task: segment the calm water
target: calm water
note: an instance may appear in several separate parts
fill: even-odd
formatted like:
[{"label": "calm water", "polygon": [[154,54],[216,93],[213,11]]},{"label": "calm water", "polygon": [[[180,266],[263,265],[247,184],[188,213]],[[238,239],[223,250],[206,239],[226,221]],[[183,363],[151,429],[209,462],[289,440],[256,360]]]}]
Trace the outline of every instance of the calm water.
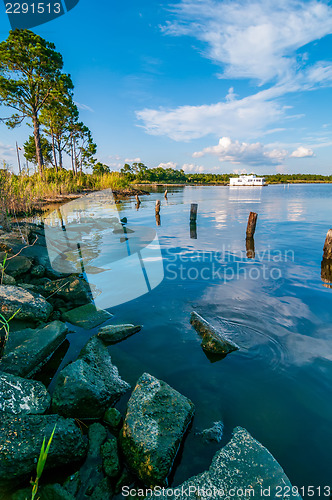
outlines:
[{"label": "calm water", "polygon": [[[120,374],[133,385],[144,370],[164,380],[192,400],[196,407],[195,420],[179,456],[176,469],[171,479],[174,485],[206,469],[219,445],[206,445],[194,434],[222,419],[225,426],[223,445],[227,442],[234,427],[243,426],[276,457],[294,485],[331,486],[332,410],[332,289],[323,284],[321,277],[321,259],[326,233],[332,225],[332,185],[293,185],[258,188],[201,187],[173,188],[165,202],[161,192],[142,198],[140,209],[136,210],[134,200],[123,202],[119,207],[121,217],[128,217],[128,228],[140,225],[154,227],[158,235],[164,262],[165,278],[157,288],[135,300],[113,308],[113,323],[125,322],[145,325],[142,332],[110,349],[113,361],[119,368]],[[199,337],[188,321],[193,309],[214,324],[225,328],[242,349],[219,361],[211,362],[201,350]],[[252,259],[246,257],[245,232],[249,211],[256,211],[259,215],[255,239],[256,258]],[[63,363],[74,357],[90,335],[96,332],[77,329],[69,338],[71,346]],[[189,211],[191,202],[198,202],[197,239],[190,238]],[[154,208],[156,199],[161,199],[161,226],[156,226]],[[124,399],[118,407],[123,411],[126,403]]]}]

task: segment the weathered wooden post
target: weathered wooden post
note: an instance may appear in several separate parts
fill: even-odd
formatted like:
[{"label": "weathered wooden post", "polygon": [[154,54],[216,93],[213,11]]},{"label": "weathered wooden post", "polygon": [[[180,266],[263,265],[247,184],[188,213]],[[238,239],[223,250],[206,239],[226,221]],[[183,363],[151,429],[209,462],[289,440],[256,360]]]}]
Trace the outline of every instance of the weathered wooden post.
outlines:
[{"label": "weathered wooden post", "polygon": [[332,229],[329,229],[328,233],[327,231],[327,234],[323,250],[323,259],[329,260],[332,259]]},{"label": "weathered wooden post", "polygon": [[160,200],[158,200],[156,201],[155,210],[156,214],[159,214],[160,212],[161,203]]},{"label": "weathered wooden post", "polygon": [[198,204],[194,203],[191,204],[190,217],[190,223],[196,223],[197,218]]},{"label": "weathered wooden post", "polygon": [[161,226],[161,221],[160,214],[156,212],[155,216],[156,220],[156,224],[157,226]]},{"label": "weathered wooden post", "polygon": [[135,196],[137,204],[136,202],[136,209],[138,210],[140,206],[141,202],[138,195],[136,194]]},{"label": "weathered wooden post", "polygon": [[247,258],[251,259],[255,258],[255,245],[254,238],[252,237],[247,237],[246,240],[246,252]]},{"label": "weathered wooden post", "polygon": [[166,188],[164,195],[165,199],[167,200],[168,191]]},{"label": "weathered wooden post", "polygon": [[323,258],[321,264],[321,278],[324,283],[326,287],[332,288],[332,229],[328,230],[323,250]]},{"label": "weathered wooden post", "polygon": [[246,233],[247,238],[251,238],[253,237],[255,233],[258,214],[253,212],[250,212],[248,222]]}]

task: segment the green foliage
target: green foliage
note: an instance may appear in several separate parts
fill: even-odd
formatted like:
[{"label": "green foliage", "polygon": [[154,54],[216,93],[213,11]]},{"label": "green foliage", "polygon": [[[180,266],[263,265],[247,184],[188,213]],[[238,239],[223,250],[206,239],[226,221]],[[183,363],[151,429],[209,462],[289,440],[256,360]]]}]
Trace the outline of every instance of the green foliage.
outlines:
[{"label": "green foliage", "polygon": [[107,165],[100,163],[102,162],[98,162],[92,167],[93,173],[93,174],[100,175],[110,173],[110,169]]},{"label": "green foliage", "polygon": [[[0,312],[0,361],[3,355],[6,342],[7,342],[10,330],[10,322],[16,315],[20,310],[19,308],[9,319],[6,319]],[[7,256],[7,254],[2,265],[2,269],[4,269],[5,264]],[[2,278],[3,276],[3,270],[2,272]]]},{"label": "green foliage", "polygon": [[45,437],[44,437],[39,457],[37,464],[36,473],[36,477],[34,481],[31,480],[32,487],[32,491],[31,500],[34,500],[36,495],[38,491],[39,482],[43,472],[47,459],[47,458],[49,451],[54,435],[56,428],[56,424],[49,439],[45,450]]},{"label": "green foliage", "polygon": [[[38,162],[36,150],[36,146],[34,136],[29,136],[29,138],[24,144],[24,156],[28,162],[35,164],[33,165],[38,165]],[[45,165],[49,165],[52,164],[52,147],[46,137],[42,136],[41,135],[40,140],[42,153]]]}]

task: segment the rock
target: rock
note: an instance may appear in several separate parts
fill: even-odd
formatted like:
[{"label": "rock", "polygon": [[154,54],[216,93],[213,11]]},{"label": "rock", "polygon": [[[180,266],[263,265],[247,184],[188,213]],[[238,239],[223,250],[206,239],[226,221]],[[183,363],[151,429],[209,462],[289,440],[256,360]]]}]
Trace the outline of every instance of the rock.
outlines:
[{"label": "rock", "polygon": [[[216,453],[208,470],[185,481],[182,485],[175,487],[180,493],[179,495],[169,494],[161,495],[172,500],[197,500],[198,489],[206,492],[203,499],[210,500],[216,499],[216,490],[218,498],[233,498],[239,500],[245,498],[261,498],[261,489],[271,488],[271,498],[275,498],[274,492],[277,492],[277,486],[284,488],[289,487],[291,492],[292,485],[279,464],[265,447],[257,441],[243,428],[237,427],[233,432],[233,437],[228,444]],[[294,494],[292,498],[300,500],[301,496]],[[158,498],[155,494],[150,498]],[[188,494],[181,493],[182,490]],[[244,490],[248,490],[246,495]]]},{"label": "rock", "polygon": [[216,354],[227,354],[240,348],[237,345],[226,337],[222,332],[217,330],[205,320],[198,314],[194,310],[191,314],[190,322],[202,338],[202,342],[201,346],[205,351]]},{"label": "rock", "polygon": [[122,417],[121,413],[115,408],[109,408],[105,413],[103,417],[104,422],[108,424],[111,428],[111,429],[115,430],[119,427],[121,423]]},{"label": "rock", "polygon": [[8,340],[5,347],[5,353],[0,362],[0,370],[14,375],[28,378],[32,377],[48,360],[65,339],[68,330],[65,324],[59,321],[55,321],[42,328],[36,329],[26,329],[10,333]]},{"label": "rock", "polygon": [[106,347],[101,340],[94,336],[90,340],[81,352],[78,360],[70,364],[61,371],[58,377],[54,391],[52,405],[54,411],[62,415],[77,418],[101,418],[104,414],[107,408],[115,403],[130,387],[126,382],[122,380],[116,367],[112,364],[110,356]]},{"label": "rock", "polygon": [[[0,275],[0,280],[2,275],[2,280],[1,284],[4,285],[15,285],[16,283],[16,282],[15,278],[11,276],[6,274],[7,273],[4,273]],[[0,267],[0,273],[2,273],[1,266]]]},{"label": "rock", "polygon": [[0,288],[0,313],[7,319],[9,319],[16,313],[15,319],[19,319],[23,320],[30,319],[36,321],[47,321],[53,309],[52,307],[42,296],[15,286],[6,286],[2,285]]},{"label": "rock", "polygon": [[113,315],[105,310],[101,310],[97,309],[93,304],[88,304],[74,309],[64,313],[62,316],[63,321],[68,322],[76,326],[87,329],[91,329],[101,324],[110,319]]},{"label": "rock", "polygon": [[62,298],[66,301],[72,302],[79,305],[87,304],[91,302],[91,293],[90,288],[87,282],[77,277],[73,276],[69,276],[69,277],[54,281],[49,281],[44,284],[43,287],[39,287],[39,292],[46,298],[50,296]]},{"label": "rock", "polygon": [[[5,272],[10,275],[14,277],[14,278],[22,275],[27,273],[31,269],[32,265],[31,261],[26,257],[22,255],[12,256],[9,253],[5,264]],[[0,261],[2,262],[6,254],[4,253],[0,253]]]},{"label": "rock", "polygon": [[67,491],[75,497],[76,497],[80,489],[81,485],[81,480],[80,473],[78,470],[76,473],[68,477],[64,483],[63,486]]},{"label": "rock", "polygon": [[92,457],[96,458],[96,457],[100,456],[100,451],[102,444],[106,441],[107,437],[107,432],[104,426],[98,423],[93,423],[95,424],[90,425],[88,430],[89,444],[88,453],[88,457]]},{"label": "rock", "polygon": [[55,484],[47,485],[41,488],[40,492],[38,492],[38,494],[39,500],[75,500],[75,497],[63,487],[59,484],[57,483]]},{"label": "rock", "polygon": [[0,414],[3,412],[14,414],[44,414],[49,408],[51,399],[45,387],[41,382],[28,380],[8,374],[0,373]]},{"label": "rock", "polygon": [[197,434],[202,437],[204,442],[208,443],[212,441],[214,441],[218,443],[220,443],[222,439],[224,426],[222,421],[217,421],[219,422],[214,422],[212,427],[204,430]]},{"label": "rock", "polygon": [[98,335],[105,343],[109,344],[113,344],[121,341],[140,331],[142,326],[138,326],[140,325],[135,326],[131,324],[125,324],[121,325],[108,325],[103,327],[99,330]]},{"label": "rock", "polygon": [[20,479],[33,477],[35,474],[37,462],[44,437],[48,440],[56,426],[55,433],[51,444],[46,463],[45,469],[50,469],[79,461],[85,456],[87,447],[79,428],[75,425],[75,421],[70,419],[65,419],[57,415],[32,415],[16,416],[5,414],[1,417],[0,428],[0,484],[6,483],[9,478],[11,482]]},{"label": "rock", "polygon": [[45,267],[41,265],[36,265],[31,269],[30,274],[35,278],[42,278],[45,274]]},{"label": "rock", "polygon": [[140,377],[128,403],[126,416],[120,438],[120,444],[128,466],[147,487],[166,484],[170,472],[181,442],[194,413],[194,406],[192,402],[165,383],[146,373]]},{"label": "rock", "polygon": [[133,485],[133,484],[135,480],[131,473],[130,473],[125,467],[116,483],[115,490],[115,494],[119,494],[124,486],[128,486]]},{"label": "rock", "polygon": [[102,445],[101,449],[101,453],[103,461],[103,468],[106,475],[110,478],[114,478],[118,476],[120,472],[120,467],[117,442],[116,438],[113,436],[107,440],[105,444]]},{"label": "rock", "polygon": [[108,482],[107,478],[104,478],[93,491],[90,497],[91,500],[111,500],[113,496],[113,493],[111,488]]}]

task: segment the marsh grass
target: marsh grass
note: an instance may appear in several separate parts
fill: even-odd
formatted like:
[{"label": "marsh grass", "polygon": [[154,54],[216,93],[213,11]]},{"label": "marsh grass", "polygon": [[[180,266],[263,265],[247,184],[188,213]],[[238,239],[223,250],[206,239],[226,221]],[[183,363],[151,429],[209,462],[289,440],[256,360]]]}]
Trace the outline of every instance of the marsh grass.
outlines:
[{"label": "marsh grass", "polygon": [[37,464],[36,472],[36,476],[35,480],[31,480],[32,490],[31,496],[31,500],[34,500],[37,494],[38,490],[39,482],[43,472],[47,459],[47,458],[49,451],[54,435],[56,427],[56,424],[48,441],[46,448],[45,449],[46,438],[44,437]]},{"label": "marsh grass", "polygon": [[126,178],[118,172],[112,172],[100,175],[94,174],[81,174],[74,176],[72,172],[64,169],[56,173],[54,169],[47,169],[42,176],[36,174],[28,176],[27,174],[15,175],[4,169],[0,169],[0,212],[2,212],[2,219],[5,220],[6,216],[17,215],[27,215],[37,210],[40,210],[45,201],[51,201],[56,200],[63,195],[77,194],[85,191],[94,190],[98,190],[110,188],[115,189],[124,189],[128,184]]}]

